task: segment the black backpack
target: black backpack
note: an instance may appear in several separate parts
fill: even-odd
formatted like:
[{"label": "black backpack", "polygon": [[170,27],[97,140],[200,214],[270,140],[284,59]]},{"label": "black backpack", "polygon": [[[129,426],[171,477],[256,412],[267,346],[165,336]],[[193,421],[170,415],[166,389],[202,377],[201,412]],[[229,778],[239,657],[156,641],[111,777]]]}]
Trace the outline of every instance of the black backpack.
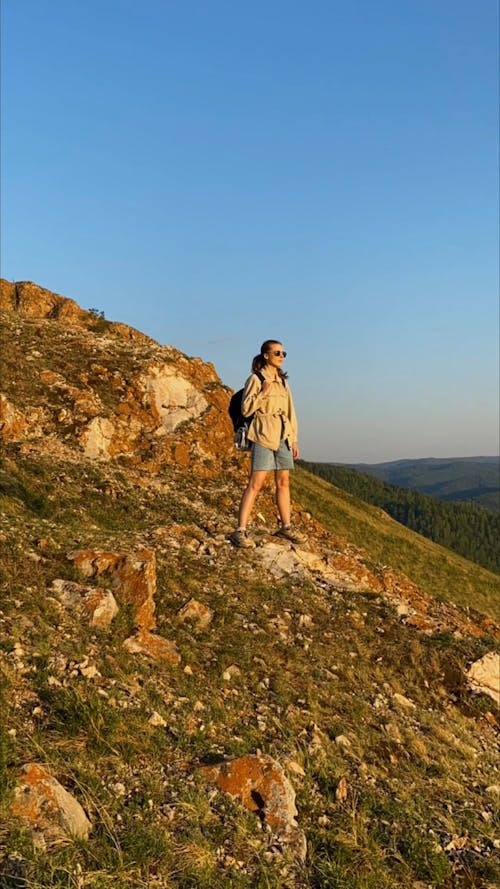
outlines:
[{"label": "black backpack", "polygon": [[[233,424],[234,432],[237,433],[239,429],[246,425],[247,429],[253,418],[253,414],[246,417],[243,416],[241,410],[242,404],[242,400],[244,389],[242,388],[233,394],[229,404],[228,412]],[[256,374],[262,383],[264,383],[264,376],[257,370]]]}]

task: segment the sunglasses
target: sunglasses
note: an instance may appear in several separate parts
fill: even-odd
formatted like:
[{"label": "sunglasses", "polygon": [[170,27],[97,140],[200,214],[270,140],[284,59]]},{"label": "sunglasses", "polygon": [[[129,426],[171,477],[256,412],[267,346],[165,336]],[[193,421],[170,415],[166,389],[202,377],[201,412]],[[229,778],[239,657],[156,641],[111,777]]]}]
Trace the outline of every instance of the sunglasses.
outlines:
[{"label": "sunglasses", "polygon": [[285,351],[276,350],[270,353],[276,357],[280,357],[281,356],[284,358],[288,357],[287,356],[287,352]]}]

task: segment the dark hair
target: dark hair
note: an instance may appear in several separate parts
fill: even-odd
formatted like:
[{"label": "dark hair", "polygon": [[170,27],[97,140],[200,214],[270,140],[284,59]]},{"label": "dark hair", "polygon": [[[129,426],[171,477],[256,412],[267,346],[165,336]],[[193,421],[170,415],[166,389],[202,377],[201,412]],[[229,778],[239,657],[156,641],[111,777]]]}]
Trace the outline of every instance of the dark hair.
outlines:
[{"label": "dark hair", "polygon": [[[252,372],[256,373],[264,368],[266,363],[265,357],[264,357],[272,345],[280,345],[282,341],[274,339],[267,339],[262,345],[260,349],[260,353],[253,358],[252,365]],[[281,379],[286,380],[288,377],[288,373],[278,368],[278,373]]]}]

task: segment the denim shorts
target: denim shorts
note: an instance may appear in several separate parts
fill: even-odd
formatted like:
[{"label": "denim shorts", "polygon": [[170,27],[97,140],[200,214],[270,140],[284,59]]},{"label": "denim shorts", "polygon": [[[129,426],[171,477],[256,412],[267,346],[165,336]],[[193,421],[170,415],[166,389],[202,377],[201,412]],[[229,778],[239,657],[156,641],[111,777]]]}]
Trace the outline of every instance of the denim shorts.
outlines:
[{"label": "denim shorts", "polygon": [[278,450],[274,451],[255,442],[252,442],[251,453],[251,471],[257,471],[286,470],[290,470],[294,468],[294,463],[291,449],[285,441],[281,440]]}]

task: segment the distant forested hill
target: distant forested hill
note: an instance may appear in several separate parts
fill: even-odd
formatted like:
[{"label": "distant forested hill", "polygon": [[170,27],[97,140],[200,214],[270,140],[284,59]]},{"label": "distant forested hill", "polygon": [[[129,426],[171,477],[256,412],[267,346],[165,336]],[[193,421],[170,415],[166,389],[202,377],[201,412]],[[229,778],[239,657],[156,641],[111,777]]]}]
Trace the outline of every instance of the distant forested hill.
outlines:
[{"label": "distant forested hill", "polygon": [[444,501],[471,501],[492,511],[500,512],[500,457],[445,458],[430,458],[414,460],[401,460],[376,464],[341,464],[373,476],[382,481],[430,495]]},{"label": "distant forested hill", "polygon": [[301,461],[302,466],[320,477],[366,502],[381,508],[397,521],[428,538],[450,549],[492,571],[500,573],[500,514],[495,514],[474,503],[446,503],[424,494],[381,481],[368,474],[352,468],[333,464]]}]

